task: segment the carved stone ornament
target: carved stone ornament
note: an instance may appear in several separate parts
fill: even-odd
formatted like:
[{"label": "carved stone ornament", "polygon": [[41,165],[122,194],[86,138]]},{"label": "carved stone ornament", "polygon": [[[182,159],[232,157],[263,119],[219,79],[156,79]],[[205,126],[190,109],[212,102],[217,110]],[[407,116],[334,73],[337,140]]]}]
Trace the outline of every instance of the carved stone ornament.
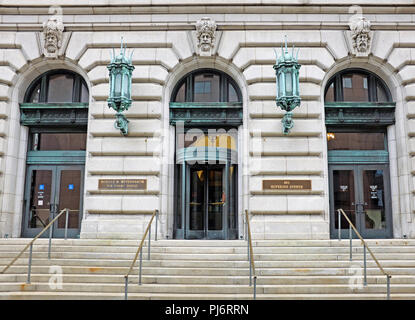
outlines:
[{"label": "carved stone ornament", "polygon": [[196,33],[197,43],[199,50],[199,54],[202,56],[212,56],[212,50],[214,47],[216,30],[217,26],[215,21],[208,17],[204,17],[200,19],[202,20],[197,21],[196,26]]},{"label": "carved stone ornament", "polygon": [[360,16],[352,19],[349,24],[351,32],[352,52],[357,56],[366,56],[369,54],[372,37],[372,33],[370,29],[371,25],[369,20],[362,16]]},{"label": "carved stone ornament", "polygon": [[43,52],[46,58],[57,58],[59,54],[59,51],[62,45],[64,27],[61,16],[55,15],[49,18],[43,25],[44,44],[44,48]]}]

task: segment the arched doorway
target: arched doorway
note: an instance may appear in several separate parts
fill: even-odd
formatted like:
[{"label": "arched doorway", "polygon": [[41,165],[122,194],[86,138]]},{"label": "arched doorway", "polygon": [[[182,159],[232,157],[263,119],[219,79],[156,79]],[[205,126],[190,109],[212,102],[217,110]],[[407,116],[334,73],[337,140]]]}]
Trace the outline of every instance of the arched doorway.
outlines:
[{"label": "arched doorway", "polygon": [[[29,133],[26,166],[26,173],[22,228],[22,237],[32,237],[39,233],[60,210],[66,208],[70,209],[68,221],[68,237],[75,237],[79,235],[82,216],[82,208],[84,172],[86,149],[89,93],[84,79],[79,75],[71,71],[58,69],[46,72],[34,80],[26,91],[24,102],[20,104],[20,120],[21,124],[29,127]],[[53,227],[53,237],[64,237],[65,216],[61,216]]]},{"label": "arched doorway", "polygon": [[[387,127],[394,124],[395,104],[392,100],[390,92],[385,83],[377,75],[362,69],[346,69],[333,76],[329,81],[325,90],[325,114],[327,133],[330,204],[330,231],[332,237],[338,237],[338,217],[335,210],[342,208],[360,232],[364,238],[392,238],[392,214],[389,166],[389,155],[387,133]],[[341,233],[342,237],[348,237],[348,225],[345,219],[341,216]]]},{"label": "arched doorway", "polygon": [[175,178],[174,237],[181,239],[237,239],[238,212],[238,128],[242,123],[242,99],[240,91],[234,80],[224,73],[210,69],[200,69],[188,74],[180,80],[173,91],[170,106],[170,123],[175,126],[176,132],[175,151]]}]

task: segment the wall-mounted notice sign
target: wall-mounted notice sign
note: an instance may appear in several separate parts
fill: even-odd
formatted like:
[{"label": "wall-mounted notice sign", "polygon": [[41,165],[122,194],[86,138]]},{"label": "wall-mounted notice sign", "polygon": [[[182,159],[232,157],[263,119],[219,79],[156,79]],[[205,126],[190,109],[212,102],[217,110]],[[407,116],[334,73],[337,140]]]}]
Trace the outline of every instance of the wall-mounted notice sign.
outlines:
[{"label": "wall-mounted notice sign", "polygon": [[311,190],[311,180],[263,180],[263,190]]},{"label": "wall-mounted notice sign", "polygon": [[99,189],[120,190],[146,190],[147,188],[147,179],[100,179],[98,183],[98,187]]}]

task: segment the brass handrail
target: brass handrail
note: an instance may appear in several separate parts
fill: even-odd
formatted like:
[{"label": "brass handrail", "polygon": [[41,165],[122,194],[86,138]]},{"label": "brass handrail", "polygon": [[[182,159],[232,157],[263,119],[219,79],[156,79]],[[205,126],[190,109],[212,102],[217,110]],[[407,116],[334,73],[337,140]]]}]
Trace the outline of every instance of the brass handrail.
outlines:
[{"label": "brass handrail", "polygon": [[[141,284],[141,269],[142,257],[142,248],[146,237],[149,232],[151,233],[151,225],[153,221],[155,216],[158,214],[158,210],[154,210],[154,211],[148,224],[137,251],[128,271],[124,276],[125,280],[125,298],[127,301],[128,291],[128,279],[129,275],[131,272],[137,259],[139,254],[140,254],[140,277],[139,284]],[[156,221],[155,240],[157,240],[157,221],[158,219],[156,217]],[[149,233],[149,252],[148,250],[149,256],[148,256],[150,259],[150,241],[151,236]]]},{"label": "brass handrail", "polygon": [[[343,209],[339,208],[341,209],[336,210],[343,215],[351,228],[353,229],[361,241],[362,244],[368,251],[378,267],[383,274],[383,275],[387,277],[387,299],[391,298],[390,297],[390,281],[391,275],[385,272],[385,271],[377,259],[372,252],[363,238],[349,218],[346,214]],[[366,262],[365,264],[365,280],[366,278]],[[339,227],[340,225],[340,213],[339,215]],[[364,259],[366,259],[366,255],[364,251]],[[350,236],[351,237],[351,232],[349,232]],[[350,255],[351,253],[353,251],[350,251]],[[351,238],[350,240],[351,243]],[[366,279],[365,282],[366,284]]]},{"label": "brass handrail", "polygon": [[[2,274],[19,259],[24,252],[30,247],[32,247],[34,242],[48,229],[52,226],[52,225],[61,215],[69,210],[69,209],[64,208],[66,209],[62,209],[60,213],[51,221],[50,221],[48,225],[44,227],[45,228],[24,247],[24,248],[0,273]],[[29,275],[29,280],[27,281],[30,281],[30,272]],[[30,264],[29,267],[30,269]]]},{"label": "brass handrail", "polygon": [[250,287],[251,285],[252,277],[254,280],[254,299],[256,299],[256,282],[257,278],[256,274],[254,256],[253,252],[252,239],[250,225],[248,213],[248,210],[245,210],[245,218],[247,226],[247,231],[248,249],[248,253],[250,264]]}]

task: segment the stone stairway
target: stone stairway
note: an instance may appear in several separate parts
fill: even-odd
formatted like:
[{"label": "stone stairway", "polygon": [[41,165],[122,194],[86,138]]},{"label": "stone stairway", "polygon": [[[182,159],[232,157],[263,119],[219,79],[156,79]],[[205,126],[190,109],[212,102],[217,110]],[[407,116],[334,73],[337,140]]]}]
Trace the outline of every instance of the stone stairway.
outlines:
[{"label": "stone stairway", "polygon": [[[349,240],[261,240],[253,242],[257,273],[257,299],[386,299],[386,277],[381,274],[374,261],[367,254],[367,273],[368,285],[363,288],[363,256],[360,241],[353,240],[353,261],[349,262]],[[28,251],[4,274],[0,274],[0,299],[124,299],[124,277],[134,256],[139,242],[128,240],[53,239],[51,261],[47,257],[48,239],[39,239],[34,244],[31,284],[26,284],[27,275]],[[253,287],[249,287],[249,263],[247,259],[247,243],[242,240],[223,241],[211,240],[160,240],[151,242],[151,260],[147,261],[147,246],[143,252],[142,285],[138,285],[138,263],[129,278],[129,299],[253,299]],[[391,299],[415,299],[415,240],[397,240],[367,240],[369,246],[386,271],[391,274]],[[28,239],[0,239],[0,271],[5,267],[29,241]],[[56,285],[57,273],[62,270],[62,288]]]}]

